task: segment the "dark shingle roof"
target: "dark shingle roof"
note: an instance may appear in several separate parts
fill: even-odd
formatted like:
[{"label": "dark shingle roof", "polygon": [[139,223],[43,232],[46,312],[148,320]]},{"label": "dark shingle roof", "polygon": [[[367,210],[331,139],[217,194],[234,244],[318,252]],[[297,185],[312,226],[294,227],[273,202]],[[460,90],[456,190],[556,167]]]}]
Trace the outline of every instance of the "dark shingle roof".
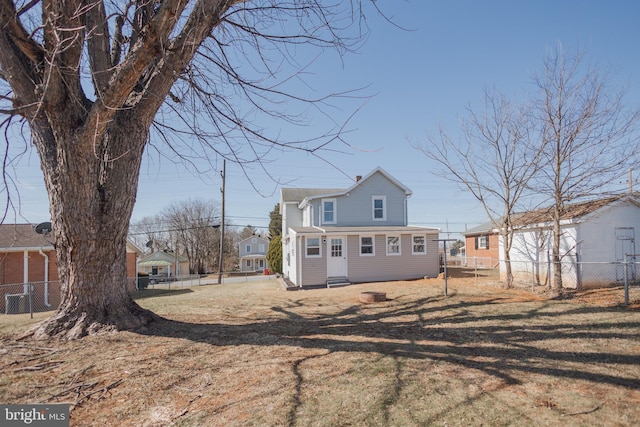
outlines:
[{"label": "dark shingle roof", "polygon": [[30,224],[0,224],[0,250],[11,248],[30,248],[51,247],[52,245],[44,236],[35,232],[33,226]]}]

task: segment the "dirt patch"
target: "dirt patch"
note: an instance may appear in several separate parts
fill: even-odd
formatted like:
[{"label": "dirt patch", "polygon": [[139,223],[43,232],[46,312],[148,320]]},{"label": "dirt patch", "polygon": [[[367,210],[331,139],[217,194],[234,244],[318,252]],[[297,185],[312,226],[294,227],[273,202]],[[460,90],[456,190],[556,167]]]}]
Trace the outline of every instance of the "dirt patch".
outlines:
[{"label": "dirt patch", "polygon": [[[66,402],[72,404],[71,425],[167,426],[172,425],[216,426],[375,425],[636,425],[640,424],[640,343],[640,310],[608,305],[606,293],[592,292],[572,295],[572,299],[554,300],[519,289],[505,290],[497,284],[477,285],[474,278],[448,278],[449,297],[444,296],[442,279],[362,284],[339,288],[288,292],[275,281],[203,286],[186,290],[166,292],[139,300],[140,304],[164,317],[143,334],[117,333],[68,342],[14,341],[32,322],[27,315],[0,316],[0,368],[0,401],[7,403]],[[365,305],[358,299],[362,292],[385,292],[387,300]]]}]

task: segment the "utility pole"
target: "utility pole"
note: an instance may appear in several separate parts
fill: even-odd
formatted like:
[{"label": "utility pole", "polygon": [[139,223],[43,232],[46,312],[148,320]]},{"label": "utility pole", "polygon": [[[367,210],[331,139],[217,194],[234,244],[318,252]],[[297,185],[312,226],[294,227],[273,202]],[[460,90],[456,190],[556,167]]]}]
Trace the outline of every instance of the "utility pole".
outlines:
[{"label": "utility pole", "polygon": [[226,169],[226,158],[223,162],[223,171],[221,172],[222,182],[221,192],[222,196],[221,222],[220,229],[220,242],[219,259],[218,284],[222,283],[223,266],[223,262],[225,226],[225,191]]}]

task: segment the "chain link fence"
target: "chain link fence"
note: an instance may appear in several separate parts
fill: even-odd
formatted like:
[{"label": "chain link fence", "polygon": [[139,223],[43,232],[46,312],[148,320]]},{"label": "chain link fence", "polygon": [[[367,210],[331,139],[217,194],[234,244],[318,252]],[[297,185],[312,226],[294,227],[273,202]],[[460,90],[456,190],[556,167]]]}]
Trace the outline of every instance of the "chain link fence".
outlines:
[{"label": "chain link fence", "polygon": [[[640,303],[640,254],[627,255],[626,261],[612,262],[581,262],[569,261],[561,262],[563,289],[587,291],[594,289],[608,289],[607,296],[611,304],[631,304]],[[476,283],[504,281],[505,277],[505,262],[497,259],[478,257],[447,257],[447,268],[453,268],[459,277],[472,277],[476,279]],[[554,267],[550,261],[542,262],[526,261],[511,261],[512,272],[514,279],[514,286],[532,291],[536,293],[551,289],[554,275]]]},{"label": "chain link fence", "polygon": [[[35,282],[12,284],[0,284],[0,313],[8,315],[43,312],[57,309],[61,301],[61,283],[57,281],[49,281],[47,282]],[[177,290],[201,285],[200,275],[190,275],[188,276],[180,276],[170,281],[162,281],[150,280],[146,277],[134,278],[128,278],[128,287],[134,296],[145,293],[152,294],[170,290]]]}]

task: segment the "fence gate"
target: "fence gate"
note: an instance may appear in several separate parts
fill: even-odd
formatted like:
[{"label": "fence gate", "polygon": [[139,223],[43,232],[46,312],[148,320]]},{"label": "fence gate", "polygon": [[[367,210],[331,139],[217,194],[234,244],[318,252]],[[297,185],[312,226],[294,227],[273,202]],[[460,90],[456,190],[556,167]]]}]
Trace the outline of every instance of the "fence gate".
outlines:
[{"label": "fence gate", "polygon": [[[635,254],[635,233],[633,227],[618,227],[615,229],[616,239],[616,281],[620,282],[625,280],[625,269],[624,271],[625,254]],[[630,270],[626,273],[629,274],[628,280],[636,281],[635,263]]]}]

